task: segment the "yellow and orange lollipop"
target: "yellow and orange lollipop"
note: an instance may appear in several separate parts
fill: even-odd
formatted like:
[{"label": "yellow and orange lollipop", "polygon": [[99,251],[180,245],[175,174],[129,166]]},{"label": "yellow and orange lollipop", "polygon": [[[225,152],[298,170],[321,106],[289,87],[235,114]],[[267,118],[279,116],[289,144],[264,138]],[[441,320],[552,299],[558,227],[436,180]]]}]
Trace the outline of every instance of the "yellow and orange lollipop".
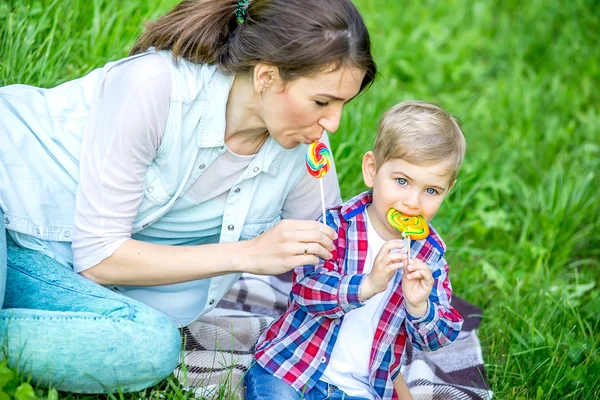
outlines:
[{"label": "yellow and orange lollipop", "polygon": [[313,142],[308,148],[306,156],[306,166],[309,174],[319,180],[322,205],[323,223],[326,223],[325,208],[323,184],[321,178],[329,171],[331,163],[331,153],[325,144],[318,142]]},{"label": "yellow and orange lollipop", "polygon": [[429,234],[429,228],[425,219],[421,216],[408,216],[403,214],[399,211],[392,208],[387,212],[387,219],[391,226],[401,232],[403,237],[407,237],[413,240],[419,240],[427,238]]},{"label": "yellow and orange lollipop", "polygon": [[391,226],[400,232],[405,240],[405,246],[408,257],[410,260],[410,240],[419,240],[427,238],[429,234],[429,228],[426,220],[421,216],[408,216],[395,209],[391,208],[387,214],[387,219]]}]

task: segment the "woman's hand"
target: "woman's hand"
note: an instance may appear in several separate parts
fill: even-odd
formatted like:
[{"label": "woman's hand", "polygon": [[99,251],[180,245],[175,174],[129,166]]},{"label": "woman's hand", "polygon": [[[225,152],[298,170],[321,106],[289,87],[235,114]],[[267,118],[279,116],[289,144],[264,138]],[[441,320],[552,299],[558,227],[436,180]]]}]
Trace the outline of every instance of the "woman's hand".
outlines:
[{"label": "woman's hand", "polygon": [[316,265],[320,258],[327,260],[332,259],[331,250],[333,250],[333,240],[337,239],[337,234],[331,227],[315,221],[285,219],[273,227],[255,238],[242,243],[246,244],[242,257],[242,271],[256,274],[273,275],[284,273],[298,266],[311,264]]}]

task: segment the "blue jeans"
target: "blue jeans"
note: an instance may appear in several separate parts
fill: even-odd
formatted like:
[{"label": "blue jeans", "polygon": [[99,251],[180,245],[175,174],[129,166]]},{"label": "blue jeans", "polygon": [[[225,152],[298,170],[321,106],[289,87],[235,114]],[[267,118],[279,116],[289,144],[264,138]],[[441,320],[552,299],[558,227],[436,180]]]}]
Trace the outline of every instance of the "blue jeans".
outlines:
[{"label": "blue jeans", "polygon": [[363,398],[349,396],[335,386],[319,380],[316,385],[309,391],[304,393],[299,393],[291,386],[282,380],[274,376],[264,369],[257,363],[255,362],[246,374],[244,378],[246,389],[246,400],[268,400],[266,399],[278,400],[367,400]]},{"label": "blue jeans", "polygon": [[[10,367],[18,370],[20,374],[31,377],[36,385],[51,386],[60,390],[81,393],[104,393],[137,391],[152,385],[168,376],[176,367],[179,359],[181,339],[178,329],[161,313],[141,303],[111,291],[81,276],[41,253],[20,247],[8,237],[2,223],[0,227],[0,320],[0,359],[8,358]],[[0,224],[4,216],[0,209]]]}]

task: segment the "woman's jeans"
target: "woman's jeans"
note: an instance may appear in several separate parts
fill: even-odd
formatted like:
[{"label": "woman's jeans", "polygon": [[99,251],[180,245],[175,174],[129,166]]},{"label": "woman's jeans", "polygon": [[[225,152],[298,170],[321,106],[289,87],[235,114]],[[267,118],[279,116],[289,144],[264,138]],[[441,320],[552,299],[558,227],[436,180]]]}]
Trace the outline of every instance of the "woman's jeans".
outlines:
[{"label": "woman's jeans", "polygon": [[[137,391],[152,385],[165,378],[176,368],[179,358],[181,341],[179,331],[163,314],[139,302],[111,291],[83,277],[41,253],[20,247],[9,238],[2,223],[0,229],[0,359],[8,358],[10,367],[23,376],[32,378],[34,385],[51,386],[60,390],[82,393],[101,393]],[[0,209],[0,223],[4,215]]]},{"label": "woman's jeans", "polygon": [[319,380],[316,385],[309,391],[305,393],[299,393],[290,385],[266,371],[262,366],[255,362],[246,374],[244,380],[246,386],[245,395],[245,400],[347,400],[367,400],[363,398],[349,396],[335,386]]}]

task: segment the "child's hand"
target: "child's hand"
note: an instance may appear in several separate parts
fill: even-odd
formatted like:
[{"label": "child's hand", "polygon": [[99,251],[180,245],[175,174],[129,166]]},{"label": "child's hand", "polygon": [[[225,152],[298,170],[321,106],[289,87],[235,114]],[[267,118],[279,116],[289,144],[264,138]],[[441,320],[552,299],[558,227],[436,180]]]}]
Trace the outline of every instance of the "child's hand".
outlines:
[{"label": "child's hand", "polygon": [[427,299],[431,293],[434,281],[430,269],[424,262],[419,259],[413,258],[408,260],[408,264],[405,268],[402,280],[402,289],[408,311],[415,316],[424,316],[427,310]]},{"label": "child's hand", "polygon": [[[386,290],[388,284],[398,268],[402,268],[406,263],[407,257],[402,240],[392,240],[385,243],[381,248],[375,259],[371,272],[365,277],[360,287],[359,296],[362,300],[367,300],[377,294]],[[395,248],[399,252],[392,252]]]}]

